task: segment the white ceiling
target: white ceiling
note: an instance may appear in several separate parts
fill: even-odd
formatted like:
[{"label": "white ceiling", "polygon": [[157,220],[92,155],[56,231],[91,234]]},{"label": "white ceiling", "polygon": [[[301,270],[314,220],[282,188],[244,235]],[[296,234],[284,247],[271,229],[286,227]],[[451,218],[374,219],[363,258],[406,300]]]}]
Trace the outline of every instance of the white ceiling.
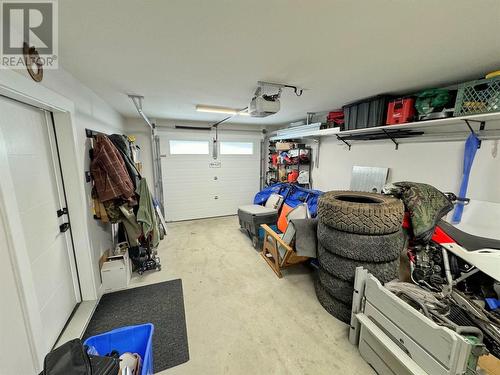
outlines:
[{"label": "white ceiling", "polygon": [[308,88],[299,99],[290,91],[283,92],[281,111],[276,115],[262,119],[239,117],[234,122],[265,124],[285,123],[305,117],[306,112],[333,109],[353,100],[381,93],[415,89],[473,78],[500,67],[500,0],[366,0],[362,1],[338,0],[323,1],[303,0],[169,0],[165,1],[111,0],[65,0],[59,2],[60,23],[59,27],[61,65],[91,88],[124,116],[138,115],[125,93],[137,93],[145,96],[144,110],[150,117],[191,120],[220,120],[224,115],[195,112],[195,104],[203,104],[238,108],[247,106],[259,80],[287,83]]}]

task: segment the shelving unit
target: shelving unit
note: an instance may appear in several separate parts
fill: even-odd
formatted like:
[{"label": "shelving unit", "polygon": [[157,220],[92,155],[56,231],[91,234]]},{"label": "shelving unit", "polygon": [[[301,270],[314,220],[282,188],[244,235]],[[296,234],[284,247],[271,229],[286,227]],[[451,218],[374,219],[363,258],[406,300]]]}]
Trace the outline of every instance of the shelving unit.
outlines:
[{"label": "shelving unit", "polygon": [[371,128],[359,129],[340,132],[335,135],[340,142],[350,147],[354,142],[373,141],[389,141],[393,142],[397,150],[399,144],[405,143],[428,142],[437,142],[460,141],[465,140],[472,131],[482,140],[493,139],[500,139],[500,113],[493,113],[432,120],[395,125],[389,125]]},{"label": "shelving unit", "polygon": [[[273,175],[275,179],[279,182],[284,182],[279,180],[280,170],[284,169],[287,175],[291,170],[296,169],[300,172],[300,171],[305,170],[304,167],[307,167],[309,178],[308,183],[301,183],[295,182],[293,183],[310,189],[311,183],[311,161],[312,151],[310,147],[301,147],[298,149],[300,155],[300,150],[308,150],[309,154],[309,162],[304,162],[299,159],[297,164],[278,163],[276,167],[271,167],[271,163],[266,175],[266,185],[269,180],[269,175]],[[275,150],[275,142],[270,143],[269,157],[271,157],[272,153],[280,152]]]},{"label": "shelving unit", "polygon": [[313,133],[309,133],[300,137],[295,134],[295,138],[306,138],[316,139],[326,137],[336,137],[339,144],[344,144],[350,148],[353,144],[360,142],[392,142],[397,149],[400,144],[407,143],[463,141],[474,131],[480,140],[496,139],[500,139],[500,112],[481,114],[423,121],[394,125],[389,125],[352,130],[342,131],[338,128],[323,129]]},{"label": "shelving unit", "polygon": [[278,173],[276,169],[272,166],[272,155],[276,153],[276,141],[269,140],[268,153],[268,163],[267,161],[268,168],[265,173],[264,182],[264,186],[268,186],[271,185],[270,180],[273,179],[278,179]]}]

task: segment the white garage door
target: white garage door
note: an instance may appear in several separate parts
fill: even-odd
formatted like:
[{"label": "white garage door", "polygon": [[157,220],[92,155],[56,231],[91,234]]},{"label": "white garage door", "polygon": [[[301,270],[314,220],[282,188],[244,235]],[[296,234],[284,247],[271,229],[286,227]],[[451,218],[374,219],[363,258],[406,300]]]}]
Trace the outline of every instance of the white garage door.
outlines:
[{"label": "white garage door", "polygon": [[74,261],[71,245],[69,229],[62,233],[60,225],[69,221],[66,214],[58,215],[57,211],[66,207],[57,156],[52,123],[49,113],[0,96],[0,128],[5,146],[5,151],[16,195],[11,197],[17,202],[29,263],[19,265],[20,270],[31,275],[32,284],[26,286],[33,290],[36,296],[43,336],[40,341],[44,346],[38,349],[40,353],[47,353],[53,346],[76,305],[78,286],[75,278]]},{"label": "white garage door", "polygon": [[213,159],[213,132],[200,130],[186,131],[172,130],[160,134],[160,149],[163,181],[165,212],[167,221],[187,220],[236,214],[238,206],[251,203],[255,194],[259,190],[260,182],[260,151],[261,133],[254,132],[219,131],[217,146],[218,159]]}]

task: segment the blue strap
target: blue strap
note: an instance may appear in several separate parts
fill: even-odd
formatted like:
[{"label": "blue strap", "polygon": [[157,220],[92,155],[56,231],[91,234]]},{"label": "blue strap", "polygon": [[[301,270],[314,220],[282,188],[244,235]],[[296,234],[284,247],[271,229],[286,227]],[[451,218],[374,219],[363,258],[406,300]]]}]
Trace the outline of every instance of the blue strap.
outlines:
[{"label": "blue strap", "polygon": [[[472,167],[473,162],[477,151],[480,145],[480,141],[477,136],[472,132],[465,142],[464,160],[462,180],[459,194],[459,198],[466,198],[470,174]],[[461,222],[465,201],[457,201],[455,209],[452,218],[452,223],[457,224]]]}]

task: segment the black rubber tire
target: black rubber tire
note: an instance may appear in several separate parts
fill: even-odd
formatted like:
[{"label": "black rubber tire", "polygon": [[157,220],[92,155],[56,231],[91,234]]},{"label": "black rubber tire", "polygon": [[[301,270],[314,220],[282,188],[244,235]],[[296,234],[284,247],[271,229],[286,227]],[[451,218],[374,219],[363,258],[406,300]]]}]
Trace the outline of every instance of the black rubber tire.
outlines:
[{"label": "black rubber tire", "polygon": [[335,229],[350,233],[378,235],[383,234],[393,233],[401,230],[404,213],[404,207],[402,201],[393,197],[380,194],[348,191],[330,191],[319,197],[318,204],[318,217],[321,222]]},{"label": "black rubber tire", "polygon": [[322,285],[316,277],[314,284],[317,298],[320,303],[327,312],[336,318],[340,320],[345,323],[349,324],[351,319],[351,311],[352,307],[351,305],[347,305],[331,296],[327,291]]},{"label": "black rubber tire", "polygon": [[324,249],[323,245],[318,245],[318,259],[320,267],[327,271],[329,273],[345,281],[354,282],[356,267],[362,266],[366,269],[381,282],[385,283],[398,278],[399,274],[399,258],[389,262],[378,263],[358,261],[345,258],[335,255]]},{"label": "black rubber tire", "polygon": [[402,249],[404,245],[404,236],[401,229],[394,233],[379,235],[369,235],[350,233],[337,230],[330,227],[321,222],[318,223],[317,234],[318,240],[325,249],[336,255],[355,260],[373,262],[387,262],[399,258]]},{"label": "black rubber tire", "polygon": [[318,279],[322,286],[326,289],[328,293],[336,299],[350,306],[352,304],[354,288],[353,283],[340,279],[330,274],[325,270],[320,267],[317,275]]}]

